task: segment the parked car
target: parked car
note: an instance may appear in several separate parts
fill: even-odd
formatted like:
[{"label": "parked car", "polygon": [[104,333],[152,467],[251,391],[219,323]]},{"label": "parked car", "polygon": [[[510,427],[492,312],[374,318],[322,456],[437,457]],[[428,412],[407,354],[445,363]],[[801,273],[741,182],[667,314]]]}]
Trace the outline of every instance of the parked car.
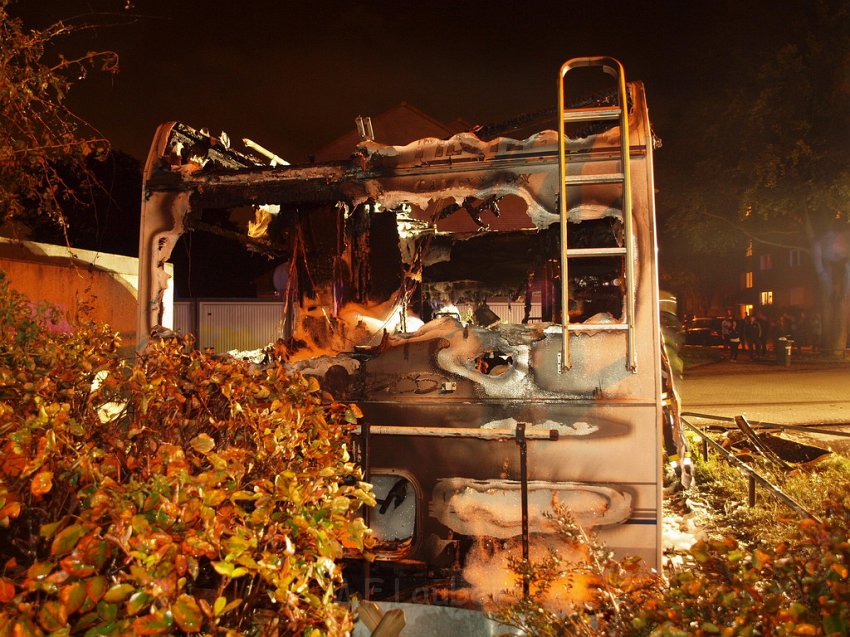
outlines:
[{"label": "parked car", "polygon": [[718,317],[696,317],[688,325],[686,329],[685,340],[686,345],[715,346],[722,345],[722,334],[721,327],[723,319]]}]

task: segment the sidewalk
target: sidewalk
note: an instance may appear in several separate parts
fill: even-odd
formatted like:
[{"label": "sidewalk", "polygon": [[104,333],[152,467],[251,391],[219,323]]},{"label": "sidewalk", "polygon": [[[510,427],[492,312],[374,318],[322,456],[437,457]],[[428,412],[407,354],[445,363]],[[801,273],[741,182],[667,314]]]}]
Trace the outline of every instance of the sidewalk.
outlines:
[{"label": "sidewalk", "polygon": [[[845,368],[850,372],[850,355],[841,360],[826,360],[808,350],[793,350],[789,364],[776,360],[774,351],[768,351],[766,359],[751,360],[748,352],[739,351],[736,361],[727,360],[728,353],[718,348],[693,348],[689,347],[684,350],[685,377],[690,377],[703,375],[730,374],[763,373],[772,371],[795,372],[826,370]],[[700,354],[699,358],[688,354]]]}]

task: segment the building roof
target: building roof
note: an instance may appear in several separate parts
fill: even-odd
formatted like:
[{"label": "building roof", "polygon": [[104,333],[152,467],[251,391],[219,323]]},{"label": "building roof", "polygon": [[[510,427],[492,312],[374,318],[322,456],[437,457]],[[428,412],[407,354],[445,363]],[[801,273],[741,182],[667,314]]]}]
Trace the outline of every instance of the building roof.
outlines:
[{"label": "building roof", "polygon": [[[389,145],[405,145],[415,140],[429,137],[446,138],[469,128],[469,124],[459,118],[450,123],[443,123],[423,112],[405,101],[371,118],[375,141]],[[361,140],[353,121],[349,132],[317,150],[314,155],[316,161],[326,161],[338,159],[347,159]]]}]

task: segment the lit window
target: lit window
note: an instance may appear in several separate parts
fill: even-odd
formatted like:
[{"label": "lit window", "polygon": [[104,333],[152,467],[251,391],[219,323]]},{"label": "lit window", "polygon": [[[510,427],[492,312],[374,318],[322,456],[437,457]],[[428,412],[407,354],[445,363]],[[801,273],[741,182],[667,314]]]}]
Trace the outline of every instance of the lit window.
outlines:
[{"label": "lit window", "polygon": [[745,256],[752,256],[753,254],[753,242],[750,238],[747,243],[746,249]]},{"label": "lit window", "polygon": [[789,252],[789,267],[799,267],[801,264],[801,249],[791,249]]},{"label": "lit window", "polygon": [[765,270],[772,269],[773,265],[772,254],[764,254],[760,256],[760,269]]},{"label": "lit window", "polygon": [[745,288],[749,289],[753,288],[753,272],[746,272],[745,275]]},{"label": "lit window", "polygon": [[743,304],[744,317],[752,315],[754,308],[755,307],[751,304],[745,304],[744,306]]},{"label": "lit window", "polygon": [[769,305],[773,305],[773,291],[762,291],[760,294],[760,302],[762,306]]}]

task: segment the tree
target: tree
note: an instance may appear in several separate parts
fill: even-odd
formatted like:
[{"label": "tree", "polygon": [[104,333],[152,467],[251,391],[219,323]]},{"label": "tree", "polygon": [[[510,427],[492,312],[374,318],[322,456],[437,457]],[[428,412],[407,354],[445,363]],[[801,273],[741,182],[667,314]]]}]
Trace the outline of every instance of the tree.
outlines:
[{"label": "tree", "polygon": [[711,220],[717,231],[705,235],[693,248],[708,250],[719,238],[728,249],[731,229],[737,232],[738,244],[746,238],[769,245],[803,249],[809,254],[817,276],[823,325],[822,348],[827,355],[842,353],[847,343],[850,312],[850,161],[847,154],[850,138],[850,8],[836,0],[823,0],[806,5],[793,40],[771,51],[752,66],[742,66],[735,88],[705,104],[697,144],[707,152],[682,187],[680,207],[688,212],[675,222],[682,237],[695,218]]},{"label": "tree", "polygon": [[[85,197],[71,197],[61,201],[61,213],[67,225],[60,225],[47,216],[28,215],[26,221],[30,240],[62,245],[66,240],[72,247],[131,256],[138,255],[140,202],[142,182],[141,165],[135,158],[119,150],[111,150],[107,157],[86,158],[87,174],[84,178],[84,183],[80,183],[76,173],[63,164],[60,169],[64,182],[75,192],[85,192]],[[96,181],[94,188],[87,187],[92,178]]]},{"label": "tree", "polygon": [[90,125],[67,108],[63,100],[75,83],[93,69],[113,73],[118,69],[118,56],[112,51],[92,51],[68,58],[55,50],[59,41],[78,31],[95,28],[94,24],[83,22],[56,22],[44,28],[27,29],[22,21],[9,13],[10,0],[0,0],[0,224],[15,227],[41,217],[50,218],[62,228],[67,240],[66,224],[63,207],[84,202],[85,193],[98,186],[88,162],[91,157],[106,157],[110,144]]}]

